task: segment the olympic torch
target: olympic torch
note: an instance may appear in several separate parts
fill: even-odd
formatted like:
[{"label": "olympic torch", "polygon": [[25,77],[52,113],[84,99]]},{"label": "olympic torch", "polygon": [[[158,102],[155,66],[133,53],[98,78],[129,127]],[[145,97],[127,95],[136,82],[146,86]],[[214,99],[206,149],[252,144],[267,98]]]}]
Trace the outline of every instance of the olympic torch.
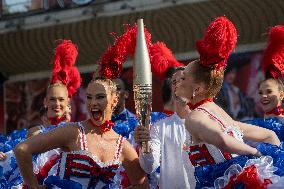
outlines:
[{"label": "olympic torch", "polygon": [[[133,85],[134,97],[136,113],[137,115],[139,124],[146,127],[146,128],[150,129],[150,116],[152,104],[152,77],[150,61],[149,55],[147,47],[145,38],[144,29],[143,19],[138,19],[138,28],[136,40],[136,46],[134,60],[134,67],[133,76],[134,80]],[[142,142],[142,152],[146,153],[150,153],[150,150],[148,142]]]}]

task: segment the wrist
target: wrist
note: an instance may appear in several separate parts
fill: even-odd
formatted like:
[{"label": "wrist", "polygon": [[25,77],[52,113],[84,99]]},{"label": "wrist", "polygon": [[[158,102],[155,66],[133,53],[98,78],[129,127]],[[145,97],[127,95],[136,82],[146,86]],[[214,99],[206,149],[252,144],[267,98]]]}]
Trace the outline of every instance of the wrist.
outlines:
[{"label": "wrist", "polygon": [[257,157],[261,157],[262,156],[261,152],[256,149],[255,148],[256,151],[253,155]]}]

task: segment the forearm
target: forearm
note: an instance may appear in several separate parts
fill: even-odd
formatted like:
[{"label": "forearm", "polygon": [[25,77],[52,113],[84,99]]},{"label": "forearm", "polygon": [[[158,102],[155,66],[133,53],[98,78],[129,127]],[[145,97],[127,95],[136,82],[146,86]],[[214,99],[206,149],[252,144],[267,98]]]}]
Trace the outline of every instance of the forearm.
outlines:
[{"label": "forearm", "polygon": [[16,157],[18,166],[20,170],[20,172],[24,180],[24,183],[32,189],[35,188],[37,188],[39,185],[35,176],[33,172],[32,158],[32,154],[28,152],[27,148],[26,148],[25,144],[21,143],[19,144],[18,144],[14,150],[14,153]]},{"label": "forearm", "polygon": [[268,143],[279,146],[280,145],[280,141],[274,131],[257,126],[245,123],[239,122],[237,122],[241,129],[244,133],[244,139],[249,141],[262,142]]},{"label": "forearm", "polygon": [[220,149],[233,154],[246,155],[259,155],[257,149],[250,146],[244,143],[239,141],[232,137],[224,134],[225,135],[221,136],[222,138],[221,142],[216,145]]},{"label": "forearm", "polygon": [[141,167],[145,172],[149,174],[155,171],[160,165],[160,145],[152,141],[149,141],[150,145],[151,151],[150,153],[143,153],[141,149],[139,151],[139,162]]}]

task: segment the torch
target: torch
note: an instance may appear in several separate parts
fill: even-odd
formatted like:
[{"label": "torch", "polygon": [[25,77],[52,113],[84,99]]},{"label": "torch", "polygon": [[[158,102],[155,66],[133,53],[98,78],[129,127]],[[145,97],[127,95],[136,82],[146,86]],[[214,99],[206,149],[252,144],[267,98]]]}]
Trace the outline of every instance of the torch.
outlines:
[{"label": "torch", "polygon": [[[139,125],[145,126],[146,128],[150,129],[150,117],[152,101],[152,77],[150,61],[149,55],[147,47],[145,38],[144,29],[143,19],[138,19],[138,28],[136,40],[136,46],[134,60],[134,67],[133,76],[134,80],[133,84],[134,98],[135,104],[136,114],[138,118]],[[148,142],[142,142],[142,152],[146,153],[150,153],[150,150]]]}]

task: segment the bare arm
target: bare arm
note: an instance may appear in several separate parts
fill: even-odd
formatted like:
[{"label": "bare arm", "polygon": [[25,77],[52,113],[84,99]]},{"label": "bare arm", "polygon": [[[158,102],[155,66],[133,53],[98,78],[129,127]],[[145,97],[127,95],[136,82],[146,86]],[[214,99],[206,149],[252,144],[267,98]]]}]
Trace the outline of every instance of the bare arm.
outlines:
[{"label": "bare arm", "polygon": [[274,131],[263,128],[249,124],[244,123],[236,121],[235,120],[236,125],[238,125],[244,133],[244,139],[246,140],[258,142],[264,142],[279,146],[280,145],[280,141]]},{"label": "bare arm", "polygon": [[226,134],[222,131],[219,124],[215,121],[209,118],[207,115],[201,114],[197,112],[193,112],[190,117],[186,120],[186,127],[189,132],[194,136],[194,138],[198,140],[215,146],[220,149],[230,153],[244,155],[255,155],[260,156],[259,152],[255,148],[251,147]]},{"label": "bare arm", "polygon": [[145,189],[149,188],[148,182],[144,172],[140,166],[138,156],[136,152],[133,148],[129,143],[128,141],[125,141],[123,145],[122,158],[122,162],[123,166],[125,169],[131,184],[131,186],[127,188],[136,189]]},{"label": "bare arm", "polygon": [[42,134],[34,136],[19,144],[15,147],[14,151],[20,171],[26,185],[30,188],[38,188],[39,185],[35,176],[33,172],[32,159],[32,155],[41,153],[52,149],[59,148],[67,148],[71,141],[78,136],[77,129],[73,126],[63,126],[65,127],[60,127],[53,130],[47,133]]}]

